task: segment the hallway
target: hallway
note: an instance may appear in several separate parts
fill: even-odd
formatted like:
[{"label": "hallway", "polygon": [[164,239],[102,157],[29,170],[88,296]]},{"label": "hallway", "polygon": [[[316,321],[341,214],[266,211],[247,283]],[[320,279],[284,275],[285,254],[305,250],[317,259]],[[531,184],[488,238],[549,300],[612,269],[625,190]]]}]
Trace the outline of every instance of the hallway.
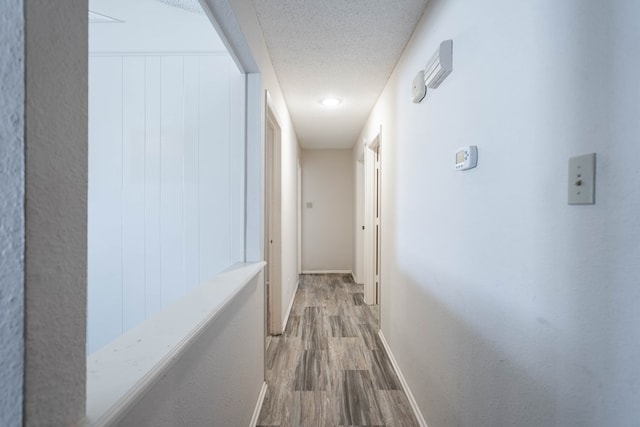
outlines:
[{"label": "hallway", "polygon": [[418,426],[412,410],[378,336],[378,320],[375,310],[363,303],[363,285],[355,284],[350,276],[334,274],[302,275],[288,323],[284,335],[267,338],[266,373],[268,388],[257,426],[320,426],[343,425]]},{"label": "hallway", "polygon": [[[640,0],[490,2],[428,0],[368,1],[180,0],[2,1],[0,124],[0,426],[102,426],[143,427],[370,425],[566,427],[637,426],[640,410],[640,222],[640,169],[629,161],[640,156],[640,43]],[[383,289],[378,318],[366,304],[376,302],[376,275]],[[282,335],[265,338],[265,309],[270,310],[268,329]]]}]

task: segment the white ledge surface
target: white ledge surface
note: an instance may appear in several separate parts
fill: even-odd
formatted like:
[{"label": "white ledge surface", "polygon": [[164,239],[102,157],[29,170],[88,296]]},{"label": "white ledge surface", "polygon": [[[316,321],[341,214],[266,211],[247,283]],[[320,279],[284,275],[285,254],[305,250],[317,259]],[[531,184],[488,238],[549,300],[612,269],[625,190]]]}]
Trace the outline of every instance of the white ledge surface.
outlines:
[{"label": "white ledge surface", "polygon": [[263,270],[265,262],[238,264],[217,276],[179,301],[158,313],[88,357],[87,362],[87,412],[86,425],[95,426],[108,425],[118,420],[144,393],[182,354],[215,319],[225,306],[248,284]]}]

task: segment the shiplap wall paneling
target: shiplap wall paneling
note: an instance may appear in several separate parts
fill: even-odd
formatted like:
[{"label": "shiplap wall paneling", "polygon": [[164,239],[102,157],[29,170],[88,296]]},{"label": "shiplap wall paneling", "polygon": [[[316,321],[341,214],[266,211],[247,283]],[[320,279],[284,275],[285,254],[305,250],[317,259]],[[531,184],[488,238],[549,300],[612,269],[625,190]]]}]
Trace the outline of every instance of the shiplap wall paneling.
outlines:
[{"label": "shiplap wall paneling", "polygon": [[89,139],[88,174],[89,179],[88,198],[88,281],[90,285],[88,295],[88,349],[95,349],[122,334],[122,265],[121,261],[122,239],[122,217],[120,213],[122,186],[122,57],[95,57],[90,60],[89,87]]},{"label": "shiplap wall paneling", "polygon": [[195,56],[184,57],[184,197],[183,201],[184,211],[184,233],[185,291],[189,291],[200,285],[200,270],[199,266],[200,252],[199,243],[200,235],[199,231],[200,225],[198,208],[199,204],[199,164],[198,160],[200,140],[199,129],[199,68],[200,58]]},{"label": "shiplap wall paneling", "polygon": [[231,112],[230,123],[231,187],[231,228],[232,232],[231,241],[233,262],[244,261],[245,221],[245,206],[244,202],[245,184],[245,133],[244,118],[246,91],[245,76],[238,71],[230,60],[228,65],[231,91],[230,98]]},{"label": "shiplap wall paneling", "polygon": [[244,258],[244,79],[230,59],[224,56],[168,55],[91,56],[90,127],[89,310],[89,354],[136,324],[172,303],[234,263]]},{"label": "shiplap wall paneling", "polygon": [[160,215],[161,219],[161,299],[163,307],[175,301],[184,294],[184,196],[183,186],[184,162],[184,58],[177,56],[166,56],[161,59],[161,193]]},{"label": "shiplap wall paneling", "polygon": [[157,56],[148,56],[145,60],[146,67],[145,74],[145,160],[144,166],[145,180],[145,210],[144,214],[145,222],[145,282],[146,304],[145,316],[147,317],[160,310],[162,306],[161,301],[161,219],[160,215],[161,193],[160,189],[161,175],[161,58]]},{"label": "shiplap wall paneling", "polygon": [[[230,198],[230,161],[229,154],[230,92],[228,84],[228,60],[223,57],[210,56],[201,58],[200,79],[199,117],[200,121],[199,132],[201,142],[199,159],[200,179],[200,216],[202,220],[200,238],[200,276],[203,280],[216,274],[231,264],[231,253],[230,210],[228,209]],[[217,84],[218,79],[227,81],[226,85]]]},{"label": "shiplap wall paneling", "polygon": [[122,143],[122,200],[121,204],[122,224],[122,266],[123,270],[122,285],[122,330],[128,330],[145,319],[145,229],[145,132],[145,58],[141,56],[123,57],[122,88],[122,118],[123,122]]}]

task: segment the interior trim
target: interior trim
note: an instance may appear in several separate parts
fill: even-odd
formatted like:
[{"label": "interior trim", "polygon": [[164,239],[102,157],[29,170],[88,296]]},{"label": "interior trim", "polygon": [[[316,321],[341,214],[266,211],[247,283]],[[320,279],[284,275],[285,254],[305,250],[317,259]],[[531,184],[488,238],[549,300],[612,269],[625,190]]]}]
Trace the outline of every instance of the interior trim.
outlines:
[{"label": "interior trim", "polygon": [[402,372],[383,334],[382,330],[380,330],[378,335],[383,345],[388,357],[391,362],[394,369],[401,383],[403,389],[408,399],[412,409],[421,427],[428,427],[426,422]]}]

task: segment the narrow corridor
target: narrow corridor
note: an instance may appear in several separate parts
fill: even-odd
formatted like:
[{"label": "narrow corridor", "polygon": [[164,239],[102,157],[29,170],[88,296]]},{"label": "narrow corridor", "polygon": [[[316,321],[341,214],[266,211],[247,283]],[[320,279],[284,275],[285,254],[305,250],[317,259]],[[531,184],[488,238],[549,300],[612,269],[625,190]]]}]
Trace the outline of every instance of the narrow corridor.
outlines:
[{"label": "narrow corridor", "polygon": [[364,303],[362,285],[355,284],[350,276],[333,274],[302,275],[285,334],[267,339],[266,370],[268,389],[257,426],[331,426],[335,425],[364,426],[417,426],[411,407],[377,334],[378,322],[376,310]]}]

